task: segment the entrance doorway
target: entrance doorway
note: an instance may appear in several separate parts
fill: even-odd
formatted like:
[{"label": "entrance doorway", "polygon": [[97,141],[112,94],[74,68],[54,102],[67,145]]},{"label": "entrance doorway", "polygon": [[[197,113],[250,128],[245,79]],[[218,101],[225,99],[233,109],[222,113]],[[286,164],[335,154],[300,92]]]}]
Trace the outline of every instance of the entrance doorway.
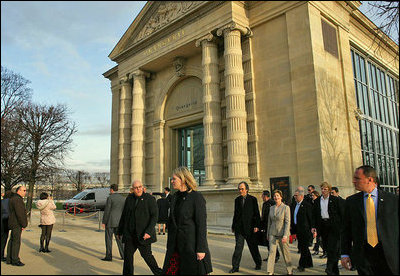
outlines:
[{"label": "entrance doorway", "polygon": [[202,185],[205,179],[205,173],[204,160],[205,156],[204,151],[204,145],[203,141],[204,135],[204,129],[203,125],[197,125],[195,126],[178,129],[179,153],[179,166],[186,166],[192,173],[198,184],[198,185]]}]

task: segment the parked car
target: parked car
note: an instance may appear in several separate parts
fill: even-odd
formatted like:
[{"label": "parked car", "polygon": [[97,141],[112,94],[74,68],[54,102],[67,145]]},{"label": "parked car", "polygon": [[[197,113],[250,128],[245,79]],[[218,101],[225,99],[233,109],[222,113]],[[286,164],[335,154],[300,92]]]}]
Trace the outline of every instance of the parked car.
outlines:
[{"label": "parked car", "polygon": [[109,196],[110,190],[109,188],[88,188],[74,196],[72,199],[66,200],[63,204],[63,208],[68,211],[73,213],[74,212],[78,213],[94,211],[100,210],[104,210],[107,198]]}]

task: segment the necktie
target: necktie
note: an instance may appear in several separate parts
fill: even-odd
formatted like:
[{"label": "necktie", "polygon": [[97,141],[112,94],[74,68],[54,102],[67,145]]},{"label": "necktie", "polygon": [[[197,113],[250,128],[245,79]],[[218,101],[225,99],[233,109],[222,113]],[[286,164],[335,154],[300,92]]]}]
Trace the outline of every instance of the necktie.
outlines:
[{"label": "necktie", "polygon": [[373,200],[370,193],[369,195],[368,193],[368,197],[366,201],[366,206],[367,226],[367,238],[368,244],[369,244],[373,247],[377,246],[378,240],[375,213],[375,208]]}]

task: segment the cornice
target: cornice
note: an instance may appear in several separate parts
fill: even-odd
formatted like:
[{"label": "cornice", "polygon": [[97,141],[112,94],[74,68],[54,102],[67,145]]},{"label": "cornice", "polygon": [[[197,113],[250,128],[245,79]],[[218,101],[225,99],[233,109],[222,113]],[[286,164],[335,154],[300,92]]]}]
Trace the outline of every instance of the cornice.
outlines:
[{"label": "cornice", "polygon": [[[126,48],[113,56],[109,55],[110,59],[118,63],[119,63],[131,55],[144,49],[150,46],[160,40],[170,35],[178,29],[182,28],[191,23],[199,19],[212,10],[216,7],[224,3],[224,1],[204,1],[196,5],[193,9],[182,15],[170,21],[164,26],[154,31],[154,32],[140,40],[135,42],[127,47],[126,45],[130,43],[125,43]],[[147,22],[156,11],[160,5],[159,3],[150,9],[147,15],[142,16],[141,22],[137,26],[130,36],[133,37],[142,30],[141,28],[145,26]]]}]

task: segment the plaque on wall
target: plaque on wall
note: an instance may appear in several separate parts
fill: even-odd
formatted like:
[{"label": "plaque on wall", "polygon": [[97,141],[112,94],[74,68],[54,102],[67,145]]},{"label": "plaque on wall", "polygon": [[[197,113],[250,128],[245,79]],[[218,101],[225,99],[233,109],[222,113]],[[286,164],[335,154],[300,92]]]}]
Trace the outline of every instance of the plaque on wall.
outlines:
[{"label": "plaque on wall", "polygon": [[272,197],[272,192],[277,189],[281,191],[282,191],[283,197],[282,201],[286,204],[290,204],[289,203],[291,199],[290,184],[290,180],[289,176],[285,176],[287,177],[280,177],[270,178],[271,195]]}]

